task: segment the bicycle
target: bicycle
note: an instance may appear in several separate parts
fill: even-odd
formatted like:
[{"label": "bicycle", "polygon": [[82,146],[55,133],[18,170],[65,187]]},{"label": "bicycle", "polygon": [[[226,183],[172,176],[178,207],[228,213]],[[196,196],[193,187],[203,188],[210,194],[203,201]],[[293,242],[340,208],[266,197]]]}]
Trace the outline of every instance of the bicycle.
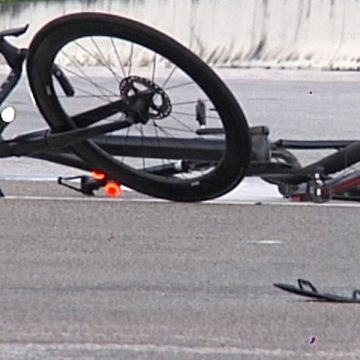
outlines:
[{"label": "bicycle", "polygon": [[[112,15],[97,13],[81,13],[61,17],[44,26],[34,37],[28,49],[18,49],[3,38],[24,34],[26,27],[0,32],[0,50],[12,70],[0,90],[0,105],[17,85],[25,61],[31,91],[41,114],[51,129],[19,136],[14,139],[0,141],[0,157],[15,156],[30,156],[90,171],[95,169],[105,172],[109,178],[145,194],[176,201],[199,201],[213,199],[231,190],[246,176],[260,176],[266,181],[276,185],[283,196],[296,200],[326,201],[332,198],[359,200],[360,172],[356,171],[340,176],[335,173],[348,169],[360,159],[360,142],[356,140],[316,141],[269,140],[269,128],[262,126],[249,128],[242,109],[228,88],[209,66],[183,46],[168,36],[142,23]],[[303,168],[293,153],[294,149],[334,149],[337,151]],[[82,182],[78,190],[87,195],[106,183],[106,179],[96,183]],[[1,121],[0,135],[9,122]],[[5,117],[12,118],[11,109]]]},{"label": "bicycle", "polygon": [[[0,50],[12,70],[0,89],[0,105],[6,99],[20,79],[25,60],[30,88],[39,111],[49,126],[49,130],[22,135],[10,140],[0,139],[0,157],[30,156],[90,171],[94,169],[107,173],[108,178],[149,195],[176,201],[201,201],[220,196],[235,187],[245,175],[251,152],[249,131],[245,116],[234,97],[222,81],[209,67],[182,45],[164,34],[141,23],[117,16],[98,13],[79,13],[61,17],[48,23],[34,36],[28,49],[18,49],[4,38],[11,36],[21,36],[28,27],[6,30],[0,33]],[[195,131],[204,122],[205,117],[216,127],[222,129],[222,136],[203,136]],[[191,99],[184,98],[183,87],[191,91]],[[3,119],[2,132],[10,121]]]}]

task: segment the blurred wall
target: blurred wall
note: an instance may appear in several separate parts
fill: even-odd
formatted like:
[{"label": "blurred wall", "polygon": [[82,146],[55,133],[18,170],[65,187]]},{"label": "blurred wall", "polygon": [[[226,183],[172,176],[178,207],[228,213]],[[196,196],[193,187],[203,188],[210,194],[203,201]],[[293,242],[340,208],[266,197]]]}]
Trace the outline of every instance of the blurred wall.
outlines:
[{"label": "blurred wall", "polygon": [[353,69],[360,69],[360,0],[355,0],[82,0],[48,1],[32,3],[0,4],[0,29],[17,26],[28,23],[32,25],[27,36],[16,40],[17,44],[28,45],[32,34],[49,20],[63,14],[79,11],[95,11],[119,14],[143,21],[171,35],[197,53],[205,60],[215,66],[290,68]]}]

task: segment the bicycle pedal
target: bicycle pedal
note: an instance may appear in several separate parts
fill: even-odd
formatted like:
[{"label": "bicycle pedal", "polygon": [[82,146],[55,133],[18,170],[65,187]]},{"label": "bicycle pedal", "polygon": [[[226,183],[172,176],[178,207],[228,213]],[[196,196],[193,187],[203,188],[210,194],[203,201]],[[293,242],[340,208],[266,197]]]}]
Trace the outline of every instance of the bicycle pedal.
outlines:
[{"label": "bicycle pedal", "polygon": [[[83,175],[85,176],[62,177],[58,177],[58,184],[73,190],[89,196],[95,196],[94,191],[104,188],[104,192],[107,197],[114,198],[120,197],[122,194],[122,189],[121,185],[117,182],[108,179],[106,174],[94,171],[93,171],[90,176]],[[77,181],[78,186],[73,185]]]},{"label": "bicycle pedal", "polygon": [[[88,176],[75,176],[71,177],[58,177],[58,184],[73,190],[89,196],[94,196],[94,191],[99,189],[105,185],[103,182],[95,180]],[[78,186],[73,185],[76,180],[81,180],[78,182]]]}]

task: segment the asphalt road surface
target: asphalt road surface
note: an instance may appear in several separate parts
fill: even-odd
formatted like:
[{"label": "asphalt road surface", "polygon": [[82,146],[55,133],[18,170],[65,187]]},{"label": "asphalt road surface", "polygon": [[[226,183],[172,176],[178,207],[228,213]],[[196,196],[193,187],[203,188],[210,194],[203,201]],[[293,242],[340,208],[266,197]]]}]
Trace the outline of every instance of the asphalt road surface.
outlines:
[{"label": "asphalt road surface", "polygon": [[359,287],[358,272],[359,235],[358,207],[334,202],[326,205],[248,204],[226,205],[217,203],[199,204],[184,204],[153,200],[134,193],[125,192],[122,199],[84,198],[80,195],[69,195],[66,189],[60,189],[53,183],[2,182],[8,197],[0,201],[1,226],[0,239],[0,359],[250,359],[348,359],[360,357],[358,314],[360,305],[317,302],[283,292],[273,287],[274,282],[296,283],[297,277],[311,280],[320,290],[350,295],[354,287]]},{"label": "asphalt road surface", "polygon": [[[358,316],[360,305],[317,302],[283,292],[273,287],[274,282],[295,284],[298,278],[308,279],[322,291],[350,295],[354,288],[359,288],[359,208],[356,204],[330,203],[323,205],[295,205],[279,201],[236,201],[232,203],[180,204],[151,199],[132,192],[125,192],[120,200],[110,200],[100,196],[89,198],[59,187],[53,182],[14,181],[19,178],[50,177],[73,174],[46,163],[23,159],[6,159],[1,161],[0,186],[8,196],[0,201],[0,359],[221,359],[360,359],[360,344]],[[355,74],[249,71],[223,73],[224,78],[240,100],[251,125],[269,125],[273,140],[279,137],[302,138],[355,138],[360,135],[357,121],[359,110],[359,86]],[[23,82],[9,103],[18,108],[18,119],[6,131],[7,136],[45,127],[27,96],[26,86]]]}]

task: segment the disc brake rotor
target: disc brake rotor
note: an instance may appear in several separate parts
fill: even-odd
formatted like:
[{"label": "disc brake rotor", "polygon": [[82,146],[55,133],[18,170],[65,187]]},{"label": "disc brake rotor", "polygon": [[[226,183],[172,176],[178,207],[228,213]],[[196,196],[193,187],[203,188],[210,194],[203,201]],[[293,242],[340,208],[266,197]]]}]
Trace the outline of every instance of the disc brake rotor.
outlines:
[{"label": "disc brake rotor", "polygon": [[148,79],[136,76],[130,76],[124,79],[119,83],[120,94],[123,99],[136,99],[137,95],[141,96],[146,93],[152,95],[148,97],[146,104],[147,107],[146,112],[148,119],[162,119],[168,117],[170,114],[172,109],[172,105],[169,97],[163,89],[158,85],[152,81]]}]

